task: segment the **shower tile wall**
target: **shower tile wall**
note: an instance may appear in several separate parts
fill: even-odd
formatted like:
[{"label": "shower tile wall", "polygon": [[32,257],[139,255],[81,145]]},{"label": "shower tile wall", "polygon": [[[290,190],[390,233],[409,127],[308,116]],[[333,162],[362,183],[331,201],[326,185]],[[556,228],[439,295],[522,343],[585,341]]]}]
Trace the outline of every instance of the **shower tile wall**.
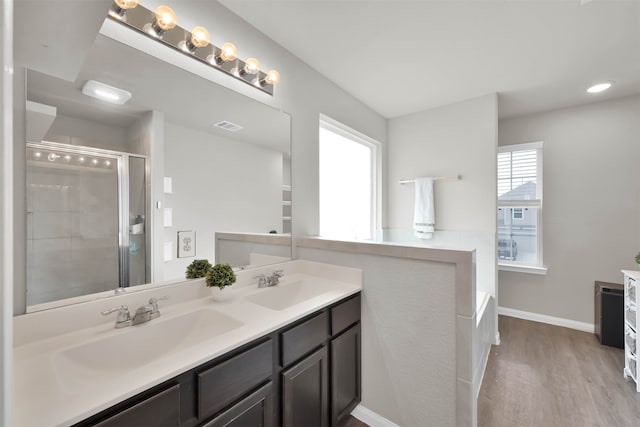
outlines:
[{"label": "shower tile wall", "polygon": [[92,171],[87,168],[53,168],[31,164],[27,170],[27,248],[28,252],[27,287],[27,301],[30,305],[117,288],[119,278],[117,176],[115,168]]}]

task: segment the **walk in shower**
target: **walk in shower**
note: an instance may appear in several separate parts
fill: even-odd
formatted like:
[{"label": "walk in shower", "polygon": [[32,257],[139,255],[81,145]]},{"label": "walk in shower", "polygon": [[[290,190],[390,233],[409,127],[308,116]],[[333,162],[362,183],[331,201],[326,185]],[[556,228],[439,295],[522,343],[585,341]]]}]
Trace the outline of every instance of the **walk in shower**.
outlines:
[{"label": "walk in shower", "polygon": [[150,208],[147,196],[147,158],[140,155],[66,144],[44,142],[27,144],[27,299],[28,306],[146,283],[150,281],[150,226],[147,213]]}]

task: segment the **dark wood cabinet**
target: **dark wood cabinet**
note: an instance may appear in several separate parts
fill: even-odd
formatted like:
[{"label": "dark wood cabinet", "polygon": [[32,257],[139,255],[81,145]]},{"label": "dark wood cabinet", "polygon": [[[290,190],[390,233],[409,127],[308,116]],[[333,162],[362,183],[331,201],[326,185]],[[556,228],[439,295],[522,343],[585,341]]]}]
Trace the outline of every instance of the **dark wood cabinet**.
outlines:
[{"label": "dark wood cabinet", "polygon": [[271,381],[259,389],[207,423],[202,427],[273,427],[272,391],[273,387]]},{"label": "dark wood cabinet", "polygon": [[325,427],[329,426],[328,401],[329,396],[328,383],[328,354],[325,346],[288,369],[282,372],[282,385],[283,427]]},{"label": "dark wood cabinet", "polygon": [[244,396],[247,392],[252,390],[270,378],[273,372],[273,347],[272,340],[270,339],[265,342],[241,353],[215,366],[196,374],[198,386],[198,418],[202,420],[220,411]]},{"label": "dark wood cabinet", "polygon": [[76,426],[123,427],[151,426],[158,427],[324,427],[341,425],[360,400],[360,295],[358,294],[318,311],[201,365],[120,403],[77,424]]},{"label": "dark wood cabinet", "polygon": [[361,399],[361,346],[360,325],[356,324],[341,335],[331,341],[331,367],[330,365],[332,387],[331,396],[331,417],[333,426],[339,426],[345,423],[353,409],[357,406]]},{"label": "dark wood cabinet", "polygon": [[176,427],[180,425],[180,386],[176,384],[167,389],[151,396],[99,422],[92,424],[97,427],[123,427],[146,426],[169,427]]}]

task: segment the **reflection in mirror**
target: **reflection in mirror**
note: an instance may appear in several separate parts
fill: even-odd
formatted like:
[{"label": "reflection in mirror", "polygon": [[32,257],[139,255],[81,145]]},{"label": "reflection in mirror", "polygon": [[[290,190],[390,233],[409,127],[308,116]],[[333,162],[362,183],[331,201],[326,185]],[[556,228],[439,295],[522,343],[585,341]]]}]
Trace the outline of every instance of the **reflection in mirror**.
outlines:
[{"label": "reflection in mirror", "polygon": [[[99,34],[76,79],[70,82],[33,69],[27,72],[27,274],[27,312],[113,294],[115,290],[145,283],[165,283],[183,279],[187,265],[195,259],[230,260],[235,267],[246,268],[291,258],[291,233],[289,116],[283,113]],[[131,92],[131,99],[121,106],[83,95],[81,88],[90,79]],[[216,245],[216,232],[232,245],[233,253],[226,257],[223,245]],[[184,248],[178,234],[189,235],[191,247]]]}]

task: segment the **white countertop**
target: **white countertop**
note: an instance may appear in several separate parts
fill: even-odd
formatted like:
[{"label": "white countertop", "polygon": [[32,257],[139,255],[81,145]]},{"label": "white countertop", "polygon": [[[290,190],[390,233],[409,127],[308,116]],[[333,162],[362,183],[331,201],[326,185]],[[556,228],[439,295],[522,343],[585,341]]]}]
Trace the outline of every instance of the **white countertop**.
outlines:
[{"label": "white countertop", "polygon": [[[285,270],[282,287],[297,280],[311,280],[324,290],[321,294],[279,311],[255,304],[246,299],[259,292],[268,292],[271,288],[258,289],[251,277],[263,271],[251,270],[237,273],[238,281],[231,289],[233,296],[227,301],[217,302],[202,292],[202,279],[130,294],[129,301],[119,297],[16,317],[16,346],[14,352],[14,427],[65,426],[74,424],[115,404],[282,327],[292,322],[362,290],[362,273],[358,270],[298,260],[276,265]],[[61,352],[95,341],[144,332],[143,328],[168,322],[202,309],[210,309],[243,323],[241,326],[209,339],[178,345],[160,356],[151,358],[148,363],[138,363],[128,367],[126,357],[98,370],[61,362]],[[126,302],[133,314],[137,305],[133,302],[168,294],[170,300],[160,302],[160,317],[144,324],[120,329],[113,328],[115,316],[101,318],[99,311]],[[89,311],[100,317],[85,320],[80,314]],[[136,351],[135,346],[144,344],[133,339],[134,344],[126,349]],[[67,326],[49,327],[53,321]],[[276,268],[272,266],[261,269],[268,273]],[[70,318],[78,327],[69,327]],[[111,349],[116,359],[119,353],[116,349]],[[184,294],[193,294],[195,298],[187,298]],[[38,324],[49,332],[44,334]]]},{"label": "white countertop", "polygon": [[640,270],[622,270],[622,273],[626,275],[634,278],[640,280]]}]

